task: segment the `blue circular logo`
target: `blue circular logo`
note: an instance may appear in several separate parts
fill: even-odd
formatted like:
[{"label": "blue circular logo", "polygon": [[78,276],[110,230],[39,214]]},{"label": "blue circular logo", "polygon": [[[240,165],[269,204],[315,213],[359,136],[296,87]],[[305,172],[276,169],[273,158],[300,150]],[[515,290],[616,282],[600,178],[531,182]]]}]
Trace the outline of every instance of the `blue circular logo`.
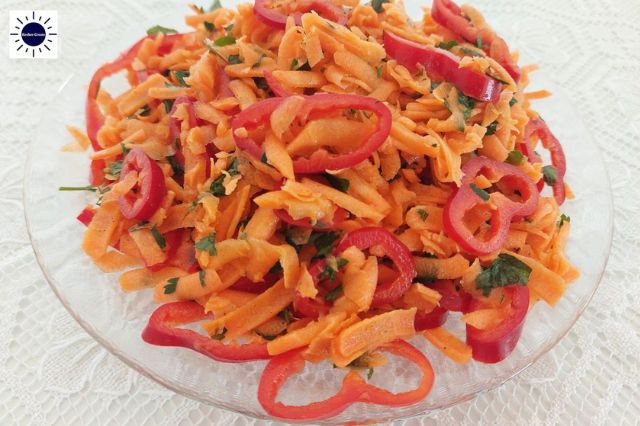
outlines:
[{"label": "blue circular logo", "polygon": [[46,37],[46,31],[44,27],[40,24],[36,22],[31,22],[26,24],[23,28],[21,32],[21,37],[25,44],[32,47],[37,46],[43,43]]}]

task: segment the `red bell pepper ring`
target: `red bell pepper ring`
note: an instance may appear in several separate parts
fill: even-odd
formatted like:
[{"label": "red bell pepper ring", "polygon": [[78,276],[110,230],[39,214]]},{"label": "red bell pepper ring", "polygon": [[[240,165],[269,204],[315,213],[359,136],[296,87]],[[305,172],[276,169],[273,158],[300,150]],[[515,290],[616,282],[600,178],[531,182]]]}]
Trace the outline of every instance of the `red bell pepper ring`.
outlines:
[{"label": "red bell pepper ring", "polygon": [[160,346],[172,346],[183,347],[194,350],[211,358],[220,361],[234,363],[270,358],[265,343],[253,343],[240,345],[234,344],[226,344],[219,340],[215,340],[191,330],[178,328],[175,326],[196,322],[210,317],[204,312],[204,308],[195,302],[175,302],[162,305],[153,312],[142,334],[143,340],[148,343]]},{"label": "red bell pepper ring", "polygon": [[[327,0],[298,0],[296,3],[296,11],[292,15],[297,26],[302,26],[301,18],[303,13],[314,11],[326,19],[327,19],[343,26],[347,24],[348,16],[344,9]],[[286,27],[286,22],[289,15],[283,13],[276,9],[268,7],[268,0],[255,0],[254,5],[254,12],[258,20],[272,28],[284,30]]]},{"label": "red bell pepper ring", "polygon": [[439,292],[441,296],[441,298],[438,305],[448,311],[459,312],[467,312],[470,303],[472,299],[470,295],[463,290],[452,280],[437,280],[436,282],[428,284],[429,287]]},{"label": "red bell pepper ring", "polygon": [[311,229],[319,231],[326,231],[333,230],[348,218],[349,214],[345,209],[339,208],[335,211],[332,221],[329,223],[320,222],[314,225],[312,223],[310,218],[304,218],[296,220],[291,217],[286,210],[280,209],[274,210],[274,214],[283,222],[289,225],[307,229]]},{"label": "red bell pepper ring", "polygon": [[[523,140],[520,144],[520,148],[524,154],[529,158],[531,162],[542,162],[542,159],[536,154],[532,148],[530,139],[532,135],[537,134],[541,141],[544,148],[549,150],[552,164],[556,170],[557,174],[557,178],[556,182],[552,187],[555,199],[559,206],[563,204],[566,198],[566,193],[564,180],[566,173],[566,157],[561,144],[542,119],[532,119],[526,126]],[[538,189],[542,189],[544,183],[541,178]]]},{"label": "red bell pepper ring", "polygon": [[[316,94],[312,96],[303,96],[304,100],[296,116],[304,122],[311,114],[315,116],[325,113],[331,113],[341,109],[354,109],[368,111],[374,113],[378,118],[375,130],[362,145],[349,153],[341,154],[333,154],[323,149],[318,150],[307,158],[302,157],[293,160],[294,172],[302,174],[310,174],[352,167],[360,163],[366,159],[384,143],[388,136],[391,128],[391,114],[388,108],[382,102],[370,97],[356,95]],[[278,97],[264,100],[254,104],[234,117],[231,124],[234,131],[234,138],[238,147],[257,159],[261,159],[264,152],[262,147],[252,138],[239,136],[237,130],[241,128],[251,130],[263,124],[269,123],[270,116],[281,104],[285,98]]]},{"label": "red bell pepper ring", "polygon": [[482,41],[483,48],[488,52],[490,57],[503,66],[516,82],[520,80],[521,72],[515,63],[509,52],[508,46],[504,40],[488,29],[481,30],[476,28],[466,19],[461,8],[451,0],[434,0],[431,11],[432,18],[438,23],[456,34],[468,42],[476,44],[478,40]]},{"label": "red bell pepper ring", "polygon": [[305,362],[301,355],[301,350],[287,352],[271,359],[265,368],[258,387],[258,400],[269,415],[279,418],[300,421],[308,421],[324,419],[337,415],[343,411],[353,403],[360,402],[396,407],[410,405],[420,401],[430,392],[434,379],[434,374],[429,360],[417,349],[405,341],[396,341],[380,347],[381,350],[405,358],[418,366],[422,373],[422,379],[419,385],[413,390],[396,394],[386,390],[367,384],[356,371],[350,370],[345,377],[341,389],[335,395],[322,401],[312,403],[302,406],[290,406],[276,401],[280,389],[288,378],[300,372],[304,369]]},{"label": "red bell pepper ring", "polygon": [[349,247],[354,246],[360,250],[364,250],[377,245],[382,247],[386,256],[392,260],[399,272],[398,277],[393,281],[378,285],[373,297],[372,306],[376,307],[394,302],[402,297],[412,284],[413,280],[417,274],[414,265],[411,253],[407,247],[390,232],[382,228],[369,227],[359,229],[351,232],[345,236],[336,248],[336,253],[340,254]]},{"label": "red bell pepper ring", "polygon": [[[129,67],[132,63],[136,56],[140,47],[145,40],[154,38],[157,36],[148,36],[141,39],[124,52],[115,60],[101,66],[93,75],[89,85],[85,107],[85,117],[87,134],[95,151],[102,149],[97,140],[97,133],[104,123],[104,117],[96,101],[96,99],[100,86],[102,80]],[[183,34],[165,34],[157,53],[161,55],[168,53],[176,40],[182,38]]]},{"label": "red bell pepper ring", "polygon": [[128,219],[147,220],[154,214],[159,207],[166,193],[165,178],[162,170],[155,161],[148,156],[139,148],[133,149],[125,156],[120,174],[120,181],[129,174],[134,172],[138,174],[138,182],[136,186],[137,190],[120,196],[118,200],[120,209],[124,217]]},{"label": "red bell pepper ring", "polygon": [[267,84],[273,93],[278,97],[286,97],[294,94],[293,93],[284,88],[277,80],[271,71],[265,69],[264,73],[264,77]]},{"label": "red bell pepper ring", "polygon": [[466,67],[460,68],[460,59],[450,52],[445,50],[424,45],[402,38],[386,30],[383,35],[384,48],[388,55],[407,68],[414,70],[420,65],[424,67],[428,75],[433,78],[447,80],[466,95],[480,101],[496,103],[499,99],[503,85],[497,80]]},{"label": "red bell pepper ring", "polygon": [[[494,328],[481,330],[466,324],[466,342],[472,349],[472,359],[485,363],[496,363],[504,359],[513,351],[519,340],[529,306],[529,290],[527,286],[514,285],[504,288],[506,301],[509,305],[507,316]],[[471,304],[471,311],[484,308],[482,300],[474,299]]]},{"label": "red bell pepper ring", "polygon": [[[512,220],[524,217],[534,212],[538,204],[539,194],[534,184],[527,175],[518,168],[509,164],[495,161],[485,157],[476,157],[465,164],[462,168],[464,175],[460,187],[454,191],[445,206],[443,217],[443,224],[446,232],[460,247],[463,251],[476,256],[486,255],[492,253],[501,248],[506,238]],[[466,212],[472,209],[478,204],[483,201],[471,186],[477,176],[484,172],[488,172],[490,176],[500,178],[501,182],[508,184],[520,193],[521,202],[513,201],[500,192],[495,192],[490,195],[490,199],[495,208],[491,210],[491,227],[485,239],[477,238],[465,224],[464,217]]]},{"label": "red bell pepper ring", "polygon": [[448,311],[439,305],[430,312],[426,313],[423,311],[417,311],[414,321],[414,327],[417,332],[435,328],[442,326],[446,321],[448,317]]}]

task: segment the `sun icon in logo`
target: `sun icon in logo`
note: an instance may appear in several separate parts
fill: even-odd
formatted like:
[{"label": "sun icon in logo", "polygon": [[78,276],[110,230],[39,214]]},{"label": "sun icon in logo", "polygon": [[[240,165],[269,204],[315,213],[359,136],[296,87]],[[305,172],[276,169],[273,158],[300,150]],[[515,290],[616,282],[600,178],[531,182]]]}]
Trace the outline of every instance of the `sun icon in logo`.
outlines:
[{"label": "sun icon in logo", "polygon": [[58,48],[57,15],[57,11],[10,11],[10,58],[56,58]]}]

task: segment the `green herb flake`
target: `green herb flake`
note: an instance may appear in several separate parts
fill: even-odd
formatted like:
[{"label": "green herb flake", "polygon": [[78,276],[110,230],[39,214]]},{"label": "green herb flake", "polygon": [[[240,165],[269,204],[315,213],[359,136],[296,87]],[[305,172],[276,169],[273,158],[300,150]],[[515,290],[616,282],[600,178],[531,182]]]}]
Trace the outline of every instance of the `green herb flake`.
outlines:
[{"label": "green herb flake", "polygon": [[174,29],[161,26],[162,25],[157,25],[150,28],[146,31],[148,35],[153,36],[153,35],[157,35],[159,33],[169,34],[173,33],[177,33],[178,31]]},{"label": "green herb flake", "polygon": [[384,12],[383,11],[382,4],[387,3],[388,3],[389,0],[372,0],[371,5],[374,10],[378,13]]},{"label": "green herb flake", "polygon": [[179,71],[174,71],[174,75],[178,83],[182,86],[187,87],[191,87],[185,82],[184,78],[189,77],[190,73],[189,71],[177,70]]},{"label": "green herb flake", "polygon": [[513,256],[506,254],[500,254],[496,260],[486,269],[477,276],[476,281],[477,288],[482,291],[484,296],[488,296],[493,288],[504,287],[517,284],[523,286],[528,283],[532,269],[526,264]]},{"label": "green herb flake", "polygon": [[336,261],[337,268],[340,269],[347,265],[349,261],[347,259],[343,258],[337,258]]},{"label": "green herb flake", "polygon": [[446,50],[449,50],[456,46],[460,45],[459,44],[458,42],[454,40],[451,40],[447,42],[442,42],[437,45],[438,48]]},{"label": "green herb flake", "polygon": [[382,77],[384,68],[384,64],[383,64],[376,68],[377,77],[380,78]]},{"label": "green herb flake", "polygon": [[224,196],[225,194],[225,189],[223,185],[224,180],[226,175],[222,174],[216,178],[211,184],[210,187],[210,191],[214,196],[219,197]]},{"label": "green herb flake", "polygon": [[369,368],[368,371],[367,376],[367,380],[371,380],[372,377],[374,373],[374,369],[373,368]]},{"label": "green herb flake", "polygon": [[465,121],[469,119],[471,115],[472,111],[476,104],[476,101],[472,98],[465,95],[460,91],[458,91],[458,102],[464,107],[463,116]]},{"label": "green herb flake", "polygon": [[128,229],[128,232],[133,232],[138,231],[141,229],[149,228],[149,222],[147,221],[142,221],[137,224],[132,226]]},{"label": "green herb flake", "polygon": [[208,11],[210,12],[219,9],[223,7],[220,1],[221,0],[214,0],[211,5],[210,4]]},{"label": "green herb flake", "polygon": [[335,300],[342,295],[343,291],[342,285],[340,285],[326,295],[325,298],[326,301],[333,301]]},{"label": "green herb flake", "polygon": [[204,21],[204,24],[203,22],[205,29],[209,32],[214,32],[215,30],[215,25],[212,23],[208,21]]},{"label": "green herb flake", "polygon": [[517,150],[512,150],[508,155],[506,162],[513,165],[517,166],[521,165],[524,161],[524,156],[521,152]]},{"label": "green herb flake", "polygon": [[239,163],[239,161],[237,157],[234,157],[229,166],[227,170],[228,173],[232,176],[238,175],[239,173],[238,167]]},{"label": "green herb flake", "polygon": [[470,186],[473,191],[485,202],[489,201],[490,197],[489,193],[488,192],[484,190],[479,188],[475,183],[471,183]]},{"label": "green herb flake", "polygon": [[212,233],[196,242],[195,247],[198,251],[207,252],[211,256],[217,256],[216,243],[216,233],[212,231]]},{"label": "green herb flake", "polygon": [[476,51],[472,49],[464,48],[461,49],[464,54],[473,57],[484,57],[485,55]]},{"label": "green herb flake", "polygon": [[267,91],[270,89],[269,86],[266,81],[263,77],[254,77],[253,79],[257,87],[262,90]]},{"label": "green herb flake", "polygon": [[108,174],[114,177],[118,177],[120,174],[122,167],[122,160],[117,160],[119,161],[111,162],[109,166],[103,169],[104,173]]},{"label": "green herb flake", "polygon": [[563,214],[561,214],[560,218],[558,221],[558,228],[561,228],[565,223],[569,223],[571,222],[571,218],[567,215]]},{"label": "green herb flake", "polygon": [[236,42],[236,38],[230,35],[226,35],[215,40],[214,43],[217,46],[221,47],[235,44]]},{"label": "green herb flake", "polygon": [[150,109],[149,105],[144,105],[139,111],[137,114],[138,116],[142,116],[144,117],[149,116],[151,112],[151,107]]},{"label": "green herb flake", "polygon": [[234,23],[232,23],[228,25],[224,27],[223,27],[226,32],[228,33],[233,31],[234,27]]},{"label": "green herb flake", "polygon": [[178,161],[175,156],[166,156],[167,160],[171,166],[171,167],[173,171],[174,175],[180,176],[184,175],[184,170],[183,168]]},{"label": "green herb flake", "polygon": [[498,123],[499,122],[495,121],[493,122],[487,126],[487,130],[485,136],[488,136],[493,135],[496,133],[498,125]]},{"label": "green herb flake", "polygon": [[239,54],[228,55],[228,63],[232,65],[242,63],[242,61]]},{"label": "green herb flake", "polygon": [[166,112],[168,115],[171,111],[175,100],[173,99],[166,99],[162,101],[163,104]]},{"label": "green herb flake", "polygon": [[543,177],[544,181],[547,185],[552,186],[556,184],[558,180],[558,176],[556,168],[552,166],[544,166],[542,169]]},{"label": "green herb flake", "polygon": [[288,323],[290,323],[293,319],[293,315],[290,309],[288,307],[278,313],[277,316],[279,317]]},{"label": "green herb flake", "polygon": [[330,281],[335,281],[337,277],[337,272],[334,268],[329,265],[326,265],[323,271],[318,275],[318,279],[321,280],[327,279]]},{"label": "green herb flake", "polygon": [[296,70],[298,66],[299,63],[297,58],[293,58],[291,61],[290,68],[290,70]]},{"label": "green herb flake", "polygon": [[510,100],[509,105],[511,107],[513,107],[517,102],[518,104],[518,101],[515,96]]},{"label": "green herb flake", "polygon": [[227,331],[226,327],[221,330],[217,330],[216,333],[215,333],[211,335],[211,338],[215,340],[219,340],[219,341],[224,339]]},{"label": "green herb flake", "polygon": [[263,153],[260,160],[261,162],[261,163],[269,165],[267,164],[269,164],[268,159],[266,153]]},{"label": "green herb flake", "polygon": [[179,280],[178,276],[173,278],[168,278],[167,283],[164,287],[164,294],[168,295],[169,294],[173,294],[176,290],[176,288]]},{"label": "green herb flake", "polygon": [[151,232],[155,240],[159,247],[163,250],[166,248],[166,241],[162,234],[161,234],[155,226],[151,227]]},{"label": "green herb flake", "polygon": [[120,143],[121,150],[123,155],[126,156],[131,150],[129,148],[128,149],[124,143]]},{"label": "green herb flake", "polygon": [[334,245],[341,236],[340,232],[312,232],[310,239],[317,251],[316,256],[318,257],[325,256],[333,251]]},{"label": "green herb flake", "polygon": [[205,278],[206,274],[205,270],[200,270],[198,273],[199,281],[202,288],[204,288],[206,287],[206,283]]},{"label": "green herb flake", "polygon": [[349,188],[351,182],[347,179],[342,178],[326,173],[325,176],[328,181],[333,188],[337,189],[342,192],[347,192]]},{"label": "green herb flake", "polygon": [[483,41],[481,36],[478,36],[476,41],[476,45],[479,49],[483,49],[484,45],[483,46]]},{"label": "green herb flake", "polygon": [[426,221],[429,215],[424,209],[420,208],[419,208],[416,210],[418,214],[422,220],[422,221]]},{"label": "green herb flake", "polygon": [[86,186],[78,187],[66,186],[62,186],[57,189],[60,191],[85,191],[96,192],[97,188],[93,186],[88,185]]},{"label": "green herb flake", "polygon": [[431,86],[431,90],[432,92],[438,88],[442,83],[443,82],[436,81],[432,81]]}]

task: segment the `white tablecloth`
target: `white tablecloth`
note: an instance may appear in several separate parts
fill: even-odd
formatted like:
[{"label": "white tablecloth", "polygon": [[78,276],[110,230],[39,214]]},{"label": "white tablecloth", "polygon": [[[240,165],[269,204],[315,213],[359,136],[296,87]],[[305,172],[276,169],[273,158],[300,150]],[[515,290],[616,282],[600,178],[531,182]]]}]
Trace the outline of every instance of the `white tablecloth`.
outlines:
[{"label": "white tablecloth", "polygon": [[[610,172],[615,203],[615,234],[610,261],[602,283],[590,306],[566,337],[552,350],[521,375],[501,387],[452,408],[398,423],[410,425],[443,424],[638,424],[640,420],[640,6],[640,0],[473,0],[512,45],[519,47],[526,56],[541,64],[545,74],[564,88],[583,115],[587,125],[601,149]],[[6,48],[0,54],[0,291],[0,424],[116,424],[120,425],[261,424],[266,423],[207,406],[182,397],[137,374],[93,341],[71,318],[48,287],[31,250],[23,218],[22,181],[27,145],[47,102],[72,71],[91,57],[103,42],[117,40],[120,32],[135,26],[149,14],[184,13],[184,2],[153,0],[78,0],[38,1],[2,0],[0,7],[0,44],[6,47],[9,42],[8,11],[32,8],[59,10],[60,59],[47,61],[9,60]]]}]

